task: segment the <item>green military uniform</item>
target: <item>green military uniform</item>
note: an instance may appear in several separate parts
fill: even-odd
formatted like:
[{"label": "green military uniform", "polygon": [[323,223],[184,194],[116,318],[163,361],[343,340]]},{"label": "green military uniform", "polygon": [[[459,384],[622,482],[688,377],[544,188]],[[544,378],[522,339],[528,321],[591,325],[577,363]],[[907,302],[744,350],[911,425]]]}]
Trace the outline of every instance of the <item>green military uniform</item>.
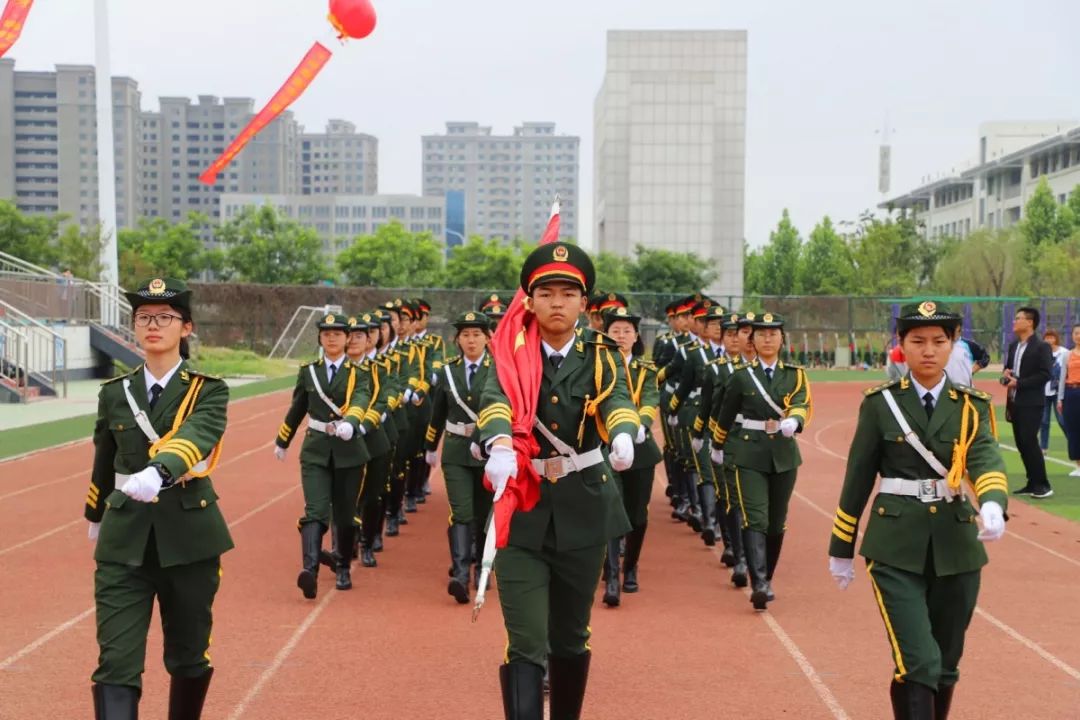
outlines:
[{"label": "green military uniform", "polygon": [[[371,406],[370,386],[364,381],[364,374],[344,355],[336,361],[338,369],[332,375],[327,360],[317,360],[300,366],[291,404],[276,438],[276,445],[284,452],[298,433],[300,421],[308,418],[300,457],[301,475],[305,504],[304,513],[299,522],[301,537],[303,568],[296,582],[308,599],[316,597],[319,554],[323,537],[333,518],[339,555],[337,584],[340,590],[352,587],[349,569],[353,544],[353,525],[362,468],[371,458],[361,434],[372,432],[379,425],[380,416]],[[349,330],[346,316],[327,313],[318,324],[319,330]],[[338,423],[346,423],[353,427],[354,437],[346,440],[335,435],[332,428]]]},{"label": "green military uniform", "polygon": [[[802,368],[778,360],[771,376],[759,359],[732,375],[725,390],[714,439],[725,454],[732,452],[737,495],[743,516],[743,538],[753,592],[751,598],[756,609],[763,610],[771,598],[771,578],[777,566],[784,537],[788,506],[802,459],[795,437],[784,437],[776,425],[790,418],[796,422],[796,432],[801,432],[811,415],[811,396],[808,378]],[[769,312],[753,320],[753,328],[783,328],[783,318]]]},{"label": "green military uniform", "polygon": [[[610,606],[618,606],[620,602],[620,590],[631,593],[638,592],[637,570],[648,522],[648,507],[651,497],[656,466],[663,457],[652,435],[652,428],[659,422],[658,395],[655,365],[642,357],[643,345],[640,338],[633,347],[629,358],[623,357],[626,366],[628,386],[631,399],[638,411],[641,428],[635,438],[635,456],[630,468],[615,474],[632,530],[625,536],[625,556],[622,566],[622,585],[620,589],[620,539],[609,541],[605,573],[606,586],[603,601]],[[625,306],[605,313],[605,330],[620,319],[633,323],[635,329],[639,328],[641,317],[633,314]]]},{"label": "green military uniform", "polygon": [[[397,467],[398,449],[402,428],[399,424],[403,422],[404,412],[402,405],[403,383],[400,371],[400,357],[391,344],[376,352],[374,362],[378,364],[380,371],[380,382],[385,389],[387,410],[384,426],[391,449],[381,491],[381,511],[372,548],[373,552],[381,552],[384,523],[390,523],[390,508],[393,504],[396,486],[403,489],[403,476],[398,483]],[[392,327],[390,312],[384,308],[378,308],[372,312],[373,324],[378,324],[381,334],[381,325]],[[388,525],[386,531],[387,535],[398,535],[397,522],[397,513],[395,509],[392,530]],[[397,494],[399,506],[401,494]]]},{"label": "green military uniform", "polygon": [[[414,435],[408,407],[411,403],[414,385],[416,381],[416,358],[406,341],[399,337],[383,352],[391,360],[394,383],[398,393],[392,406],[394,410],[392,416],[398,435],[391,468],[390,489],[386,503],[386,536],[398,536],[400,524],[407,524],[402,505],[406,489],[406,477],[411,458],[414,454]],[[384,304],[384,312],[402,315],[404,303],[399,299]]]},{"label": "green military uniform", "polygon": [[[472,362],[460,355],[442,367],[432,390],[432,417],[426,432],[425,445],[427,452],[434,453],[445,431],[441,463],[450,509],[448,538],[451,560],[451,575],[447,591],[461,604],[468,602],[469,568],[475,560],[472,547],[483,548],[485,527],[491,509],[492,495],[483,485],[484,463],[473,455],[472,447],[478,441],[477,422],[481,406],[481,394],[492,368],[491,359],[486,353]],[[467,328],[478,328],[488,332],[487,316],[477,312],[467,312],[457,318],[453,325],[459,332]]]},{"label": "green military uniform", "polygon": [[[546,356],[565,352],[562,348],[541,349],[542,373],[536,419],[545,430],[534,429],[533,436],[541,451],[533,463],[542,467],[538,502],[529,512],[516,511],[511,521],[508,546],[499,551],[494,564],[508,640],[505,665],[500,669],[505,710],[509,718],[538,718],[542,711],[542,668],[547,659],[550,673],[551,717],[579,718],[588,674],[591,606],[608,542],[630,530],[613,472],[601,443],[625,434],[634,439],[640,424],[638,411],[630,398],[626,373],[613,340],[598,332],[579,328],[560,362]],[[557,243],[541,245],[524,261],[520,286],[528,293],[543,282],[578,283],[587,294],[595,275],[589,255],[575,245]],[[511,434],[511,409],[496,372],[488,374],[478,423],[483,443]]]},{"label": "green military uniform", "polygon": [[[670,353],[665,356],[666,362],[658,362],[658,379],[660,408],[663,414],[665,439],[664,456],[669,483],[669,487],[673,485],[672,497],[675,508],[671,516],[684,522],[689,520],[699,502],[696,487],[697,481],[690,469],[692,462],[688,437],[685,430],[672,425],[672,417],[679,418],[678,408],[671,410],[671,400],[680,381],[688,353],[696,342],[689,332],[681,332],[674,337]],[[674,306],[675,316],[689,315],[702,298],[700,294],[682,299]]]},{"label": "green military uniform", "polygon": [[[164,662],[172,678],[170,707],[188,708],[197,719],[213,672],[209,654],[213,601],[221,581],[220,555],[234,547],[209,474],[216,464],[226,420],[229,391],[223,380],[200,373],[181,360],[166,383],[148,388],[144,366],[102,385],[93,437],[95,452],[84,516],[101,529],[95,552],[95,595],[99,660],[93,675],[96,717],[134,716],[139,699],[148,631],[156,595],[160,606],[164,636]],[[127,296],[135,313],[144,305],[165,303],[190,318],[190,293],[182,281],[156,278]],[[164,483],[150,502],[140,502],[124,492],[130,476],[149,467],[157,469]]]},{"label": "green military uniform", "polygon": [[[870,511],[860,552],[866,560],[874,595],[883,618],[895,665],[893,703],[905,704],[907,692],[937,695],[925,705],[937,704],[936,718],[945,718],[958,675],[965,633],[975,608],[980,582],[980,570],[989,559],[977,537],[976,512],[966,496],[974,494],[981,506],[991,501],[1006,509],[1008,499],[1005,469],[995,438],[994,412],[989,394],[951,383],[947,378],[929,415],[909,373],[906,377],[868,390],[861,405],[828,551],[834,558],[853,558],[859,521],[868,502]],[[950,336],[961,320],[938,303],[905,306],[897,323],[902,336],[906,327],[934,325],[943,327]],[[888,395],[893,398],[904,421],[950,475],[945,481],[905,438],[905,433],[887,402]],[[881,492],[869,503],[878,475],[882,478]],[[907,487],[885,487],[902,479]],[[897,717],[915,717],[898,711]],[[926,495],[907,494],[912,489]]]},{"label": "green military uniform", "polygon": [[[426,327],[414,340],[423,351],[421,359],[420,378],[426,383],[421,393],[426,396],[430,394],[430,388],[446,360],[446,346],[444,338],[440,334],[429,332]],[[426,502],[426,496],[431,494],[429,479],[431,467],[424,461],[424,451],[423,438],[420,438],[416,446],[415,465],[414,494],[416,502],[422,504]],[[425,430],[431,422],[432,404],[426,399],[419,408],[417,420],[418,428]],[[419,318],[430,318],[431,306],[428,301],[419,298],[412,301],[412,305]]]},{"label": "green military uniform", "polygon": [[496,294],[492,294],[479,306],[478,310],[486,316],[489,321],[490,328],[493,333],[497,327],[499,322],[504,316],[506,312],[506,303]]},{"label": "green military uniform", "polygon": [[[374,355],[370,350],[360,361],[354,363],[368,389],[369,402],[364,415],[378,416],[379,424],[362,437],[370,458],[363,468],[357,500],[357,522],[359,526],[359,540],[362,564],[366,567],[373,567],[377,564],[374,555],[383,509],[382,501],[388,481],[393,454],[392,434],[393,426],[389,415],[391,397],[396,391],[388,377],[389,361]],[[371,312],[348,318],[350,332],[366,332],[372,328],[379,329],[379,320]]]}]

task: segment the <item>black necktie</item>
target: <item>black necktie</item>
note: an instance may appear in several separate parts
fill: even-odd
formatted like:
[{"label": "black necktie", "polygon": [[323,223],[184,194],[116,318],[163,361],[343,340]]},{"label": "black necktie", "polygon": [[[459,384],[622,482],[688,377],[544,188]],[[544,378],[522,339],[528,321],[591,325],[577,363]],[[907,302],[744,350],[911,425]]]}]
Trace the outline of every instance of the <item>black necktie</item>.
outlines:
[{"label": "black necktie", "polygon": [[770,384],[773,377],[774,368],[765,368],[764,372],[765,372],[768,382],[769,380]]},{"label": "black necktie", "polygon": [[475,375],[477,371],[477,363],[470,363],[468,368],[467,383],[467,387],[471,390]]},{"label": "black necktie", "polygon": [[163,387],[159,384],[155,383],[150,387],[151,396],[149,403],[149,408],[153,410],[163,391]]},{"label": "black necktie", "polygon": [[923,397],[925,410],[929,419],[931,417],[934,411],[934,397],[931,392],[927,392]]},{"label": "black necktie", "polygon": [[335,364],[331,363],[329,366],[329,370],[328,375],[329,379],[329,383],[332,383],[336,375],[337,367]]},{"label": "black necktie", "polygon": [[560,353],[553,353],[549,355],[549,360],[555,369],[559,368],[564,358]]}]

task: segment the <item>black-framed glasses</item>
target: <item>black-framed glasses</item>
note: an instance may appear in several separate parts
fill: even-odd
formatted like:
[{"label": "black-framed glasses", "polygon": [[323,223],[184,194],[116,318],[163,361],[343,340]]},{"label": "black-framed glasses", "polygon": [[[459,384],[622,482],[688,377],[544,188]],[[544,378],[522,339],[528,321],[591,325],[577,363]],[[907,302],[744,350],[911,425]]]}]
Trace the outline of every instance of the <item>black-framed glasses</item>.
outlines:
[{"label": "black-framed glasses", "polygon": [[150,326],[152,319],[158,327],[163,328],[168,327],[175,320],[183,320],[182,316],[168,313],[153,314],[143,313],[137,313],[133,318],[135,326],[144,328]]}]

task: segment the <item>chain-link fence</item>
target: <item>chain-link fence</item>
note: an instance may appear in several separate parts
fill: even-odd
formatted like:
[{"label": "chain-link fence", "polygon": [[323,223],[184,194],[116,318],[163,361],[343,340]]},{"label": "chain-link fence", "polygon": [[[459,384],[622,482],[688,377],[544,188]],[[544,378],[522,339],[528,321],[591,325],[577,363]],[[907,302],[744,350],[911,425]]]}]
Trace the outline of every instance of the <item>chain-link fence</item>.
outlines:
[{"label": "chain-link fence", "polygon": [[[279,286],[226,283],[193,283],[197,329],[203,344],[247,348],[266,354],[299,306],[340,305],[346,313],[361,313],[395,297],[422,297],[433,305],[430,330],[448,337],[454,333],[449,323],[460,313],[478,308],[493,292],[476,290],[351,288],[319,286]],[[901,300],[873,297],[746,296],[716,296],[712,299],[729,309],[777,312],[785,317],[788,340],[787,357],[811,366],[834,366],[837,348],[855,364],[881,365],[893,337],[892,320]],[[1027,301],[1017,298],[947,298],[951,308],[965,317],[965,335],[987,348],[996,360],[1012,338],[1011,321],[1016,309],[1026,304],[1039,308],[1044,319],[1041,328],[1057,328],[1068,342],[1072,324],[1080,318],[1080,300],[1073,298],[1046,298]],[[657,333],[667,329],[663,308],[680,296],[664,294],[626,293],[632,309],[644,318],[641,328],[646,347],[650,347]],[[507,302],[514,292],[505,289],[497,293]]]}]

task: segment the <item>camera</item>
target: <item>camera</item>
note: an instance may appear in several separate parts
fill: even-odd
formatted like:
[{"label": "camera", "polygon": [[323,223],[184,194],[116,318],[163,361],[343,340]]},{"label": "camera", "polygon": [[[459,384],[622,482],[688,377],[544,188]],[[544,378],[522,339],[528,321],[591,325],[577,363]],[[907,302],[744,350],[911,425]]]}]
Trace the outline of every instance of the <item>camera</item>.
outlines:
[{"label": "camera", "polygon": [[1010,383],[1011,379],[1004,376],[1000,376],[1002,377],[999,377],[999,382],[1002,386],[1006,386]]}]

